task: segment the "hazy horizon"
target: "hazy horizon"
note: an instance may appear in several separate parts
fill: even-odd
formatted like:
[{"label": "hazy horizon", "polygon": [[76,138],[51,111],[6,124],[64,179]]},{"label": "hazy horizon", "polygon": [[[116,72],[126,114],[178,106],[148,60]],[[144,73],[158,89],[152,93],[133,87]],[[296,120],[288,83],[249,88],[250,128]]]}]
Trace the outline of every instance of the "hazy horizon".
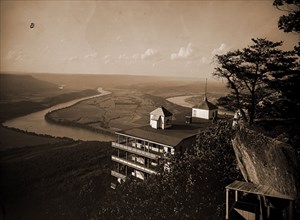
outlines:
[{"label": "hazy horizon", "polygon": [[188,75],[168,74],[159,74],[161,73],[153,74],[141,74],[135,73],[137,74],[131,73],[78,73],[71,73],[47,72],[34,72],[14,71],[1,71],[0,74],[17,75],[63,75],[68,76],[75,75],[80,76],[78,75],[87,76],[124,76],[147,77],[160,77],[164,78],[169,77],[174,77],[174,79],[178,78],[178,79],[182,78],[186,78],[189,80],[193,79],[202,80],[208,79],[211,80],[218,80],[217,78],[211,75],[204,76],[202,75]]},{"label": "hazy horizon", "polygon": [[277,24],[280,15],[284,14],[272,5],[273,0],[263,1],[197,1],[1,1],[1,73],[43,73],[72,74],[129,75],[170,76],[195,78],[210,78],[214,67],[213,55],[244,47],[251,44],[251,38],[265,38],[275,41],[284,41],[283,49],[292,49],[299,39],[297,35],[284,33],[278,29]]}]

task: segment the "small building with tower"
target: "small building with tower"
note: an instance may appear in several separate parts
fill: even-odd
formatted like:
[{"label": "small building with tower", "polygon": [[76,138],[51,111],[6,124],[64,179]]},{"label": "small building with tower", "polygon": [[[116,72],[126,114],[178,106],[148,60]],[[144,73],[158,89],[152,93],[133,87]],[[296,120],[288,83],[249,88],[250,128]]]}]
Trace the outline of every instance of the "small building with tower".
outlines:
[{"label": "small building with tower", "polygon": [[210,102],[208,100],[206,96],[205,97],[202,103],[199,104],[194,106],[192,109],[192,116],[193,118],[197,118],[208,119],[208,120],[212,119],[217,118],[218,114],[218,107]]},{"label": "small building with tower", "polygon": [[192,118],[197,118],[208,119],[208,120],[212,119],[216,119],[218,115],[218,107],[210,102],[208,101],[207,94],[207,78],[206,80],[205,89],[204,101],[192,107]]}]

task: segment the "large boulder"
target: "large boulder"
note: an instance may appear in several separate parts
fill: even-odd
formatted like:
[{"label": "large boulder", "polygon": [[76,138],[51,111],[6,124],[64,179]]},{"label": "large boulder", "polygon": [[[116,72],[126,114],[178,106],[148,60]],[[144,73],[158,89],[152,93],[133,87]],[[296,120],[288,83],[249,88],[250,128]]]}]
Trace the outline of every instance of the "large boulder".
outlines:
[{"label": "large boulder", "polygon": [[236,155],[239,167],[245,180],[252,183],[270,186],[279,193],[295,198],[299,197],[299,178],[297,161],[293,147],[288,144],[272,138],[267,137],[255,131],[245,128],[241,128],[236,134],[232,141],[234,150]]}]

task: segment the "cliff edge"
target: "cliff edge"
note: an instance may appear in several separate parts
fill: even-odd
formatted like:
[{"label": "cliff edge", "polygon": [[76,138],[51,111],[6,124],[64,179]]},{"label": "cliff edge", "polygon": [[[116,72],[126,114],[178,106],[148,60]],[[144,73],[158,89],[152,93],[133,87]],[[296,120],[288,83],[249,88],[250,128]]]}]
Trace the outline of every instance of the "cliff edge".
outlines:
[{"label": "cliff edge", "polygon": [[299,179],[297,159],[296,160],[295,152],[292,146],[288,144],[266,136],[255,131],[245,128],[241,128],[236,134],[232,141],[233,147],[235,152],[239,167],[245,180],[251,183],[271,186],[275,190],[281,193],[295,198],[299,198]]}]

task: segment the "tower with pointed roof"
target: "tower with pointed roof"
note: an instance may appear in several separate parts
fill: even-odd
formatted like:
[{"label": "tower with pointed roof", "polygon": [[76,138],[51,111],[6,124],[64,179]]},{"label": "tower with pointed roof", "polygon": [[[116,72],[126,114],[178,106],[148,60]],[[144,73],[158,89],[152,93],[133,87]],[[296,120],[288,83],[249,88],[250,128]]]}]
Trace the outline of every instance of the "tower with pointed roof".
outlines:
[{"label": "tower with pointed roof", "polygon": [[163,107],[159,107],[150,113],[150,124],[152,128],[159,129],[163,129],[170,128],[172,125],[172,116],[173,114],[169,111]]},{"label": "tower with pointed roof", "polygon": [[206,80],[205,89],[205,93],[203,102],[196,105],[192,107],[192,117],[195,118],[212,119],[217,118],[218,112],[218,107],[207,100],[207,78]]}]

